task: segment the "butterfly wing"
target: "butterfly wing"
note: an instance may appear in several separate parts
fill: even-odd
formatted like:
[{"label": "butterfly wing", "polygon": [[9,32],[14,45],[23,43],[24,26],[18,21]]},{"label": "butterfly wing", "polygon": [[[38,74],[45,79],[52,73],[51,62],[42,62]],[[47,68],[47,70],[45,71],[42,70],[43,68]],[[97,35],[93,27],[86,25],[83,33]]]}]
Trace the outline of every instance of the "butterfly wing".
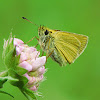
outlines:
[{"label": "butterfly wing", "polygon": [[79,50],[79,54],[81,54],[83,52],[87,45],[88,41],[88,36],[78,34],[74,33],[73,36],[75,36],[81,43],[80,49]]},{"label": "butterfly wing", "polygon": [[86,46],[88,40],[87,36],[81,35],[76,34],[67,32],[58,31],[58,32],[55,33],[57,34],[53,34],[54,39],[55,37],[54,42],[55,48],[56,48],[62,58],[65,64],[66,63],[68,62],[69,64],[73,63],[76,58],[80,55]]}]

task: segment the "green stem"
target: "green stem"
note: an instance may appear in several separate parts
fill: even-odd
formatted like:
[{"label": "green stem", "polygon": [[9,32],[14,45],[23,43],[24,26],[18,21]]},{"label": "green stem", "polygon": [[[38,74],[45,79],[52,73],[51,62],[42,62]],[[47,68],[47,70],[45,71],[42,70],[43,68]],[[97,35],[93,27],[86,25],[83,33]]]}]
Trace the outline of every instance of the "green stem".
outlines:
[{"label": "green stem", "polygon": [[27,99],[27,100],[31,100],[27,94],[25,93],[23,93],[25,92],[20,89],[23,94]]}]

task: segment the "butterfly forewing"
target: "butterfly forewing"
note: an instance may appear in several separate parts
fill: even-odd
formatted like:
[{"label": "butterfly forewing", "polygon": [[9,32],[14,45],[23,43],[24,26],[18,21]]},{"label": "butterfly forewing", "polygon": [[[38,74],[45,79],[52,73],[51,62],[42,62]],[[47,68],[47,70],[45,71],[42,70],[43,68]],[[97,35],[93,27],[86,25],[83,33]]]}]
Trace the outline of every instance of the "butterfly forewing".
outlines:
[{"label": "butterfly forewing", "polygon": [[66,60],[66,64],[68,60],[68,63],[73,63],[74,61],[79,55],[83,50],[85,47],[87,43],[87,39],[86,36],[74,34],[73,33],[63,32],[60,31],[56,33],[54,37],[55,39],[54,43],[60,54],[63,55],[63,56]]},{"label": "butterfly forewing", "polygon": [[[73,36],[74,36],[81,42],[81,46],[79,50],[79,54],[81,54],[84,50],[87,44],[88,40],[88,36],[78,34],[74,33]],[[70,34],[71,34],[71,33],[70,32]]]}]

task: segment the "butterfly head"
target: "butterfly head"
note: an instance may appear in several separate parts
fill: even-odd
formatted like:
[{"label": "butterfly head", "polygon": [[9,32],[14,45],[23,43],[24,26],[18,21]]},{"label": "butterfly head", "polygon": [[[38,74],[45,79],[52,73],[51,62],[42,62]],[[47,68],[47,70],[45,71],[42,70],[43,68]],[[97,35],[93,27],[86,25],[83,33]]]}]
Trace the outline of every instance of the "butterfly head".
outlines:
[{"label": "butterfly head", "polygon": [[50,34],[48,33],[50,33],[48,28],[44,26],[40,26],[38,29],[38,35],[41,36],[46,36]]},{"label": "butterfly head", "polygon": [[50,38],[51,38],[51,34],[49,33],[51,33],[50,29],[44,26],[40,26],[38,29],[39,41],[39,43],[44,51],[46,48],[47,43]]}]

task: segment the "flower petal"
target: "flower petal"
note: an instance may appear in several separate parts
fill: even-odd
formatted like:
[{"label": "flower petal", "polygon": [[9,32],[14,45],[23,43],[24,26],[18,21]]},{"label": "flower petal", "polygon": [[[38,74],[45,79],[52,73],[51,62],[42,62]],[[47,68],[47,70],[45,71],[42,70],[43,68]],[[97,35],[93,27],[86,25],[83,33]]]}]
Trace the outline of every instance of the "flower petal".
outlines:
[{"label": "flower petal", "polygon": [[29,54],[24,52],[21,52],[20,58],[20,62],[21,62],[25,61],[29,59]]},{"label": "flower petal", "polygon": [[30,58],[33,59],[37,59],[35,58],[39,57],[40,53],[39,51],[34,51],[34,52],[30,54]]},{"label": "flower petal", "polygon": [[36,83],[37,83],[43,80],[43,75],[40,75],[42,76],[36,77]]},{"label": "flower petal", "polygon": [[36,52],[36,48],[32,47],[27,47],[26,49],[25,47],[25,52],[30,53],[34,52],[35,50]]},{"label": "flower petal", "polygon": [[34,86],[29,88],[32,90],[35,91],[37,90],[36,86]]},{"label": "flower petal", "polygon": [[21,52],[20,48],[16,46],[16,53],[18,56]]},{"label": "flower petal", "polygon": [[33,70],[32,69],[32,65],[30,65],[27,61],[24,61],[18,65],[24,68],[29,71]]},{"label": "flower petal", "polygon": [[24,49],[25,47],[22,45],[18,46],[16,46],[16,53],[17,55],[21,54],[21,53]]},{"label": "flower petal", "polygon": [[22,40],[15,38],[14,39],[14,46],[18,46],[19,44],[23,44],[24,42]]},{"label": "flower petal", "polygon": [[32,71],[34,71],[45,64],[46,60],[46,56],[41,56],[43,57],[36,58],[36,60],[33,60],[32,65]]},{"label": "flower petal", "polygon": [[25,76],[29,81],[30,77],[27,73],[22,76]]},{"label": "flower petal", "polygon": [[29,82],[28,82],[31,86],[36,80],[36,78],[34,77],[30,77]]},{"label": "flower petal", "polygon": [[39,75],[41,75],[45,73],[45,67],[43,66],[41,67],[37,70],[37,71]]}]

